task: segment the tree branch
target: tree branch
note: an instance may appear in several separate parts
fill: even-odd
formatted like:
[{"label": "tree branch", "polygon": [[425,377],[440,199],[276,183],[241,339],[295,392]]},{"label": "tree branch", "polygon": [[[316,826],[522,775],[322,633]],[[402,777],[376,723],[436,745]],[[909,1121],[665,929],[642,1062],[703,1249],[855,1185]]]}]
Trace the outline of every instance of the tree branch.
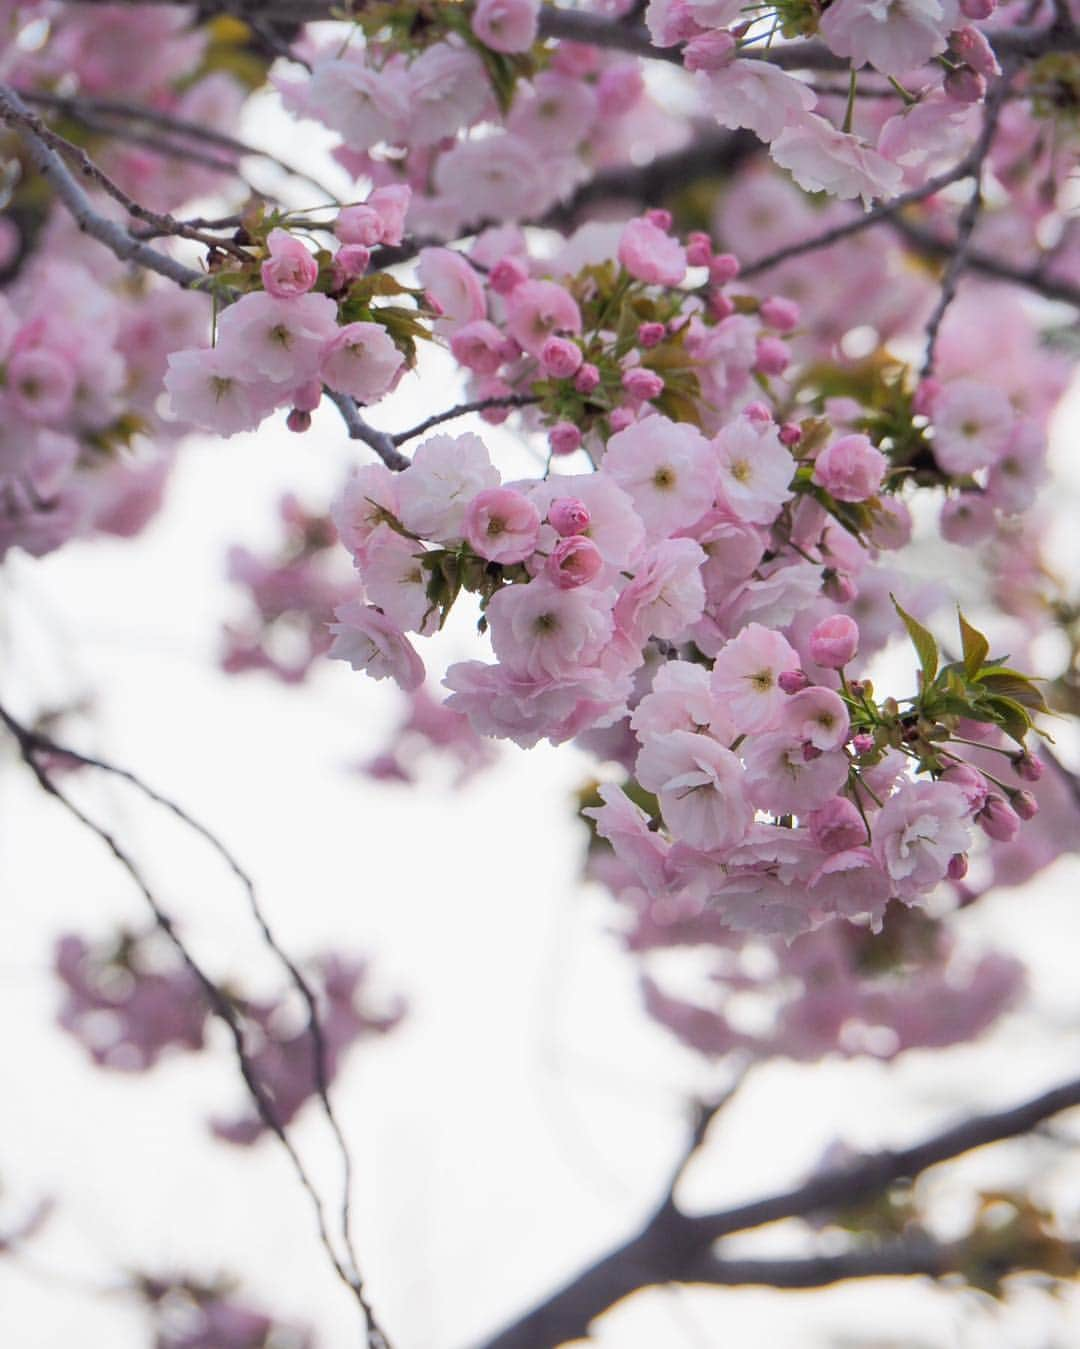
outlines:
[{"label": "tree branch", "polygon": [[444,411],[430,416],[410,429],[392,435],[391,439],[393,446],[398,446],[423,434],[434,426],[470,414],[497,408],[518,408],[539,403],[539,396],[527,394],[511,394],[502,396],[496,396],[463,403]]},{"label": "tree branch", "polygon": [[590,1323],[615,1303],[646,1285],[693,1280],[718,1238],[789,1218],[833,1211],[874,1196],[900,1178],[914,1178],[931,1167],[988,1144],[1023,1135],[1050,1116],[1080,1104],[1079,1077],[1010,1109],[969,1118],[909,1148],[870,1155],[848,1166],[822,1172],[792,1190],[716,1213],[688,1217],[665,1199],[637,1235],[596,1262],[510,1326],[484,1343],[483,1349],[542,1349],[587,1335]]},{"label": "tree branch", "polygon": [[30,111],[16,92],[8,86],[0,84],[0,119],[12,126],[22,138],[32,162],[66,206],[81,230],[100,242],[122,261],[136,263],[186,289],[209,289],[211,277],[188,267],[133,236],[122,226],[98,213],[84,190],[74,177],[60,155],[34,127],[40,121]]},{"label": "tree branch", "polygon": [[200,986],[212,1012],[226,1024],[231,1036],[241,1075],[263,1124],[277,1137],[288,1156],[298,1180],[313,1204],[320,1241],[341,1281],[352,1291],[366,1319],[368,1349],[391,1349],[365,1293],[352,1246],[347,1187],[342,1212],[343,1239],[352,1269],[345,1268],[330,1238],[322,1199],[261,1082],[256,1068],[247,1051],[244,1023],[232,1000],[205,972],[178,934],[175,923],[157,899],[137,863],[111,832],[91,818],[53,781],[41,759],[57,755],[123,779],[155,803],[166,808],[212,846],[245,888],[251,909],[265,941],[286,968],[306,1002],[313,1043],[319,1096],[336,1136],[346,1164],[346,1184],[351,1175],[351,1158],[329,1099],[325,1047],[314,994],[309,984],[273,935],[259,905],[252,880],[215,835],[172,800],[153,790],[132,772],[96,758],[80,754],[23,725],[0,704],[0,720],[15,739],[21,756],[42,789],[104,843],[142,894],[160,931],[166,936]]}]

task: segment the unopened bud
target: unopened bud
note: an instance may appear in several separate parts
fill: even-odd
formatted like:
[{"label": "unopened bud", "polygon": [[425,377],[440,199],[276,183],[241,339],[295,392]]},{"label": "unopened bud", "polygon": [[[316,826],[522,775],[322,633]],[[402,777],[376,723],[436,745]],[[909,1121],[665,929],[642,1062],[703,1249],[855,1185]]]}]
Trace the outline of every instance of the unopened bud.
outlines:
[{"label": "unopened bud", "polygon": [[852,739],[852,747],[855,753],[860,756],[868,753],[872,751],[874,747],[874,736],[868,732],[863,731],[856,734]]},{"label": "unopened bud", "polygon": [[950,858],[946,873],[949,880],[960,881],[968,874],[968,859],[966,854],[957,853]]},{"label": "unopened bud", "polygon": [[777,684],[785,694],[793,695],[808,687],[810,682],[805,672],[800,669],[794,669],[781,672],[777,679]]},{"label": "unopened bud", "polygon": [[1039,812],[1039,805],[1032,793],[1026,790],[1021,790],[1013,794],[1011,801],[1012,807],[1021,820],[1027,821],[1033,818]]},{"label": "unopened bud", "polygon": [[287,427],[291,432],[298,433],[306,432],[310,427],[312,419],[310,412],[296,408],[293,408],[289,413],[286,420]]},{"label": "unopened bud", "polygon": [[1038,782],[1044,775],[1044,766],[1042,761],[1036,758],[1026,751],[1025,751],[1012,758],[1012,765],[1016,773],[1022,780],[1033,783]]}]

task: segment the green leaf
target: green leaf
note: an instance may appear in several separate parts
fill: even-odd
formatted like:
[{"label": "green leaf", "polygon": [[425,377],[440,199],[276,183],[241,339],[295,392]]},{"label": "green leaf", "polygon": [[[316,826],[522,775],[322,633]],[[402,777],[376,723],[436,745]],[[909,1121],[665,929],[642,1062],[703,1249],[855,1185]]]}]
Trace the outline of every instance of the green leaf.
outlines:
[{"label": "green leaf", "polygon": [[983,634],[969,624],[962,613],[958,609],[958,619],[961,638],[965,673],[971,679],[975,679],[989,656],[989,643]]},{"label": "green leaf", "polygon": [[939,653],[936,641],[932,634],[900,605],[893,594],[889,596],[909,635],[918,656],[923,675],[924,686],[928,686],[934,679],[939,665]]},{"label": "green leaf", "polygon": [[978,679],[978,687],[987,691],[996,696],[1001,696],[1013,701],[1034,712],[1046,713],[1050,712],[1041,692],[1029,677],[1007,668],[997,667],[983,673]]}]

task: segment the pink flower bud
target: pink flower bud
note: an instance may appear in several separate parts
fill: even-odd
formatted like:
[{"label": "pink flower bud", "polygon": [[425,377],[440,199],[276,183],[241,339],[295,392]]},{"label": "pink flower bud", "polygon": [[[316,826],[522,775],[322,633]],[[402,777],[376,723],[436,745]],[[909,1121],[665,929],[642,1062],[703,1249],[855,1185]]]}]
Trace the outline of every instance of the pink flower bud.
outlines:
[{"label": "pink flower bud", "polygon": [[699,231],[689,234],[686,250],[688,263],[692,266],[697,267],[702,266],[709,267],[712,259],[712,245],[710,237],[705,233]]},{"label": "pink flower bud", "polygon": [[332,286],[335,291],[343,289],[351,281],[364,274],[370,261],[371,251],[362,245],[343,245],[332,259]]},{"label": "pink flower bud", "polygon": [[734,302],[720,290],[715,290],[709,293],[708,302],[708,312],[717,322],[721,322],[735,312]]},{"label": "pink flower bud", "polygon": [[737,258],[731,253],[714,255],[709,265],[709,274],[711,283],[716,286],[724,285],[737,277],[740,270],[740,265]]},{"label": "pink flower bud", "polygon": [[790,448],[798,444],[802,437],[802,432],[800,427],[796,424],[792,422],[786,422],[779,429],[778,434],[782,444]]},{"label": "pink flower bud", "polygon": [[833,853],[846,851],[866,842],[866,827],[856,806],[847,798],[838,796],[832,798],[821,807],[810,813],[809,820],[811,838],[815,845],[824,852]]},{"label": "pink flower bud", "polygon": [[472,12],[471,27],[474,34],[484,46],[503,53],[526,52],[537,39],[539,0],[479,0]]},{"label": "pink flower bud", "polygon": [[811,682],[805,673],[800,668],[781,672],[777,678],[777,684],[785,694],[793,695],[808,687]]},{"label": "pink flower bud", "polygon": [[857,653],[859,640],[858,624],[846,614],[836,614],[825,618],[812,629],[809,639],[809,650],[811,658],[816,664],[824,668],[838,670],[849,663]]},{"label": "pink flower bud", "polygon": [[966,854],[958,853],[950,858],[946,871],[947,879],[954,881],[961,881],[968,873],[968,859]]},{"label": "pink flower bud", "polygon": [[656,372],[642,367],[633,367],[623,373],[621,384],[623,388],[634,398],[646,401],[658,397],[664,388],[664,381]]},{"label": "pink flower bud", "polygon": [[785,371],[790,361],[787,345],[779,338],[765,336],[757,340],[756,349],[755,371],[767,376],[779,376]]},{"label": "pink flower bud", "polygon": [[550,449],[553,454],[559,456],[568,455],[575,452],[581,446],[582,438],[580,429],[571,422],[564,421],[558,423],[550,429],[548,437]]},{"label": "pink flower bud", "polygon": [[310,427],[312,419],[310,412],[294,408],[288,414],[286,420],[287,427],[291,432],[300,433],[306,432]]},{"label": "pink flower bud", "polygon": [[648,322],[640,324],[637,335],[638,344],[646,349],[651,349],[663,341],[666,334],[666,324],[659,322]]},{"label": "pink flower bud", "polygon": [[874,746],[874,740],[873,735],[867,732],[860,732],[852,737],[852,748],[857,755],[861,755],[866,754],[872,751]]},{"label": "pink flower bud", "polygon": [[493,266],[488,275],[488,284],[493,291],[500,295],[507,295],[519,285],[528,279],[529,274],[527,268],[518,258],[510,256],[502,259]]},{"label": "pink flower bud", "polygon": [[1040,811],[1038,802],[1032,793],[1026,790],[1021,790],[1013,794],[1011,803],[1014,810],[1021,820],[1027,821],[1033,818]]},{"label": "pink flower bud", "polygon": [[746,406],[743,410],[743,415],[759,427],[767,425],[773,421],[771,409],[764,403],[760,401],[754,401]]},{"label": "pink flower bud", "polygon": [[789,333],[797,327],[801,314],[800,307],[796,302],[780,297],[769,297],[760,304],[759,315],[764,323],[782,333]]},{"label": "pink flower bud", "polygon": [[577,392],[587,395],[595,390],[600,385],[600,376],[598,368],[594,364],[585,362],[579,369],[574,379],[574,386]]},{"label": "pink flower bud", "polygon": [[1025,751],[1016,755],[1012,760],[1012,765],[1017,775],[1023,780],[1033,783],[1037,782],[1044,776],[1044,766],[1042,761],[1036,758],[1028,752]]},{"label": "pink flower bud", "polygon": [[548,522],[561,537],[566,537],[583,534],[591,522],[591,515],[585,503],[576,498],[565,497],[554,499],[548,511]]},{"label": "pink flower bud", "polygon": [[885,456],[871,444],[869,438],[861,434],[853,434],[841,438],[821,452],[814,463],[812,480],[839,501],[861,502],[875,495],[880,488],[887,466]]},{"label": "pink flower bud", "polygon": [[713,72],[719,70],[731,60],[736,46],[736,39],[730,31],[714,28],[691,39],[683,49],[683,60],[685,68],[691,72],[702,71]]},{"label": "pink flower bud", "polygon": [[583,360],[581,350],[574,342],[562,337],[552,336],[545,341],[540,351],[540,362],[546,372],[556,378],[564,379],[572,377],[581,367]]},{"label": "pink flower bud", "polygon": [[379,213],[369,204],[363,203],[342,208],[334,224],[334,232],[343,243],[360,245],[370,248],[381,242],[383,231],[383,226]]},{"label": "pink flower bud", "polygon": [[587,584],[603,569],[603,558],[597,546],[590,540],[580,535],[561,538],[547,560],[545,570],[549,578],[561,589],[571,589]]},{"label": "pink flower bud", "polygon": [[673,216],[669,210],[657,208],[651,208],[644,213],[645,218],[658,229],[669,233],[673,224]]},{"label": "pink flower bud", "polygon": [[1001,70],[992,47],[984,34],[973,27],[965,26],[953,31],[950,38],[950,47],[955,56],[979,74],[987,78],[999,75]]},{"label": "pink flower bud", "polygon": [[631,408],[624,406],[614,408],[608,417],[613,433],[623,430],[636,422],[636,414]]},{"label": "pink flower bud", "polygon": [[493,376],[505,360],[504,337],[499,328],[486,319],[475,319],[456,329],[450,339],[451,353],[459,363],[480,376]]},{"label": "pink flower bud", "polygon": [[857,596],[857,587],[853,579],[848,573],[840,572],[833,568],[825,568],[822,575],[822,594],[827,598],[838,604],[847,604]]},{"label": "pink flower bud", "polygon": [[942,391],[942,382],[932,377],[927,377],[920,382],[914,394],[912,406],[914,414],[928,417],[932,416],[935,401]]},{"label": "pink flower bud", "polygon": [[1021,826],[1020,818],[1014,809],[1000,795],[992,794],[987,797],[985,805],[976,818],[983,830],[991,839],[1003,843],[1010,843],[1016,838]]},{"label": "pink flower bud", "polygon": [[273,229],[267,239],[270,255],[261,265],[260,273],[264,289],[275,298],[288,299],[304,294],[311,290],[318,278],[318,263],[303,243],[282,229]]},{"label": "pink flower bud", "polygon": [[982,101],[986,92],[986,78],[967,66],[960,66],[948,72],[944,81],[944,91],[950,99],[961,104],[972,104]]}]

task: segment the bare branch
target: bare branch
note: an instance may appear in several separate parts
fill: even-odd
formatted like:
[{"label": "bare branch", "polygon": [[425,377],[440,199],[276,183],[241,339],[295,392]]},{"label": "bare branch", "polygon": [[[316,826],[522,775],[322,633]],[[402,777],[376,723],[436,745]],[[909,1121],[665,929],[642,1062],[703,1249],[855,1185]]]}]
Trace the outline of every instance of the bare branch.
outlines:
[{"label": "bare branch", "polygon": [[687,1217],[665,1199],[639,1233],[588,1268],[509,1327],[484,1343],[483,1349],[536,1349],[585,1336],[592,1321],[615,1303],[642,1287],[702,1277],[702,1271],[716,1272],[708,1257],[713,1243],[722,1237],[788,1218],[835,1211],[874,1196],[901,1178],[914,1178],[929,1168],[988,1144],[1024,1135],[1049,1116],[1080,1105],[1079,1077],[1010,1109],[969,1118],[910,1148],[868,1156],[848,1166],[822,1172],[792,1190],[717,1213]]},{"label": "bare branch", "polygon": [[201,988],[211,1010],[226,1024],[231,1036],[241,1075],[264,1125],[277,1137],[289,1158],[298,1179],[313,1204],[320,1240],[339,1278],[352,1291],[366,1319],[368,1349],[389,1349],[389,1343],[377,1320],[367,1298],[358,1271],[345,1268],[330,1239],[323,1202],[283,1124],[279,1120],[248,1053],[243,1022],[230,998],[208,975],[179,936],[174,921],[155,896],[140,867],[112,833],[87,815],[53,780],[41,759],[55,752],[118,776],[136,785],[149,798],[171,810],[214,845],[240,878],[248,879],[215,837],[169,800],[154,792],[128,771],[73,752],[23,726],[13,715],[0,705],[0,719],[16,740],[21,756],[44,792],[59,802],[76,819],[102,841],[142,894],[158,927],[173,946]]}]

